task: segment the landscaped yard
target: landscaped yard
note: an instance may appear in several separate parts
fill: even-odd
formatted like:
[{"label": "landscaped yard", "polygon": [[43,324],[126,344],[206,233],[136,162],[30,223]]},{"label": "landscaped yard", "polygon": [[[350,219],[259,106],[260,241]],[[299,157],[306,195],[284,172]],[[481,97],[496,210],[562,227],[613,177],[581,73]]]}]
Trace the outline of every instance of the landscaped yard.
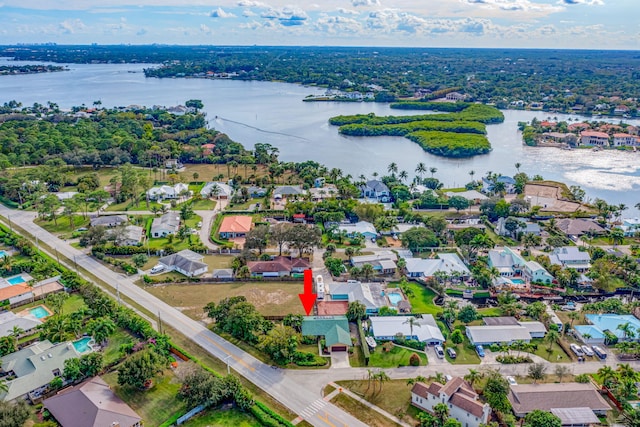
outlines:
[{"label": "landscaped yard", "polygon": [[105,366],[115,362],[121,358],[122,354],[120,349],[121,345],[131,342],[137,342],[138,340],[133,338],[128,332],[123,329],[118,327],[113,334],[108,337],[107,345],[103,352],[103,362]]},{"label": "landscaped yard", "polygon": [[37,219],[35,222],[46,230],[54,234],[63,234],[70,237],[75,230],[82,227],[88,227],[91,220],[80,215],[74,215],[73,220],[73,225],[70,225],[70,220],[68,216],[60,216],[56,219],[57,224],[50,220]]},{"label": "landscaped yard", "polygon": [[216,206],[217,202],[213,200],[207,199],[199,199],[192,202],[192,209],[195,210],[213,210]]},{"label": "landscaped yard", "polygon": [[368,380],[360,381],[352,380],[354,381],[339,381],[338,384],[392,414],[413,425],[417,424],[416,415],[421,411],[410,405],[411,397],[411,385],[407,385],[406,380],[391,380],[383,384],[382,392],[379,391],[379,384],[376,384],[375,392],[373,383],[370,384]]},{"label": "landscaped yard", "polygon": [[177,412],[183,411],[186,412],[186,403],[178,398],[178,392],[181,386],[179,382],[174,380],[174,376],[172,370],[165,370],[162,375],[158,375],[153,382],[153,386],[148,390],[141,391],[128,386],[122,387],[117,384],[117,372],[112,372],[101,377],[110,385],[111,389],[135,411],[143,418],[145,425],[154,426],[158,426]]},{"label": "landscaped yard", "polygon": [[121,203],[115,204],[111,204],[107,207],[105,211],[109,212],[128,211],[152,211],[153,208],[162,209],[163,205],[155,201],[150,201],[148,207],[146,201],[143,197],[138,204],[133,203],[129,200]]},{"label": "landscaped yard", "polygon": [[542,339],[538,338],[539,339],[532,339],[532,343],[537,344],[539,348],[533,353],[551,362],[556,362],[560,363],[567,362],[571,362],[572,360],[559,345],[555,341],[551,347],[552,352],[548,352],[549,344]]},{"label": "landscaped yard", "polygon": [[410,350],[401,347],[395,346],[388,352],[384,351],[381,344],[379,345],[371,352],[368,367],[393,368],[401,366],[409,366],[409,360],[412,354],[415,353],[419,355],[421,361],[420,365],[423,366],[427,364],[427,358],[424,352]]},{"label": "landscaped yard", "polygon": [[480,364],[481,361],[474,348],[469,343],[465,336],[465,341],[460,344],[454,344],[450,341],[447,342],[447,348],[452,348],[456,351],[457,359],[451,359],[445,351],[445,356],[448,361],[453,364]]},{"label": "landscaped yard", "polygon": [[258,427],[262,425],[250,414],[238,410],[238,409],[233,408],[231,409],[213,409],[205,411],[199,415],[182,424],[184,427],[210,427],[214,426],[219,427]]},{"label": "landscaped yard", "polygon": [[276,315],[295,314],[305,314],[298,295],[303,289],[303,282],[234,282],[233,283],[211,284],[172,285],[148,287],[147,291],[171,305],[179,308],[186,314],[197,320],[204,318],[203,306],[212,301],[217,302],[226,297],[241,295],[245,296],[249,302],[256,306],[260,313],[266,316]]},{"label": "landscaped yard", "polygon": [[407,283],[409,288],[413,292],[413,296],[409,296],[409,300],[411,304],[413,313],[422,314],[430,314],[435,315],[443,311],[442,307],[435,305],[433,301],[436,295],[433,291],[416,282],[411,281]]}]

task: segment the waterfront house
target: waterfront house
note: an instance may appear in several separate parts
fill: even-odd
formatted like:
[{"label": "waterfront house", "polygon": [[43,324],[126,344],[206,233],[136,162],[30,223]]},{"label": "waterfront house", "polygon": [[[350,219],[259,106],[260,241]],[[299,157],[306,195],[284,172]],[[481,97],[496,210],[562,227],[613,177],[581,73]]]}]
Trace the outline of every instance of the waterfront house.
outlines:
[{"label": "waterfront house", "polygon": [[164,266],[166,271],[176,271],[188,277],[195,277],[203,274],[207,272],[208,266],[206,263],[202,262],[204,258],[202,255],[187,249],[178,252],[161,258],[158,261],[159,264]]},{"label": "waterfront house", "polygon": [[446,100],[456,102],[463,101],[466,99],[466,95],[462,94],[458,92],[451,92],[447,94],[446,94],[445,98]]},{"label": "waterfront house", "polygon": [[360,186],[361,195],[363,198],[374,199],[380,202],[385,203],[391,201],[391,194],[389,189],[386,184],[379,180],[369,180],[364,184]]},{"label": "waterfront house", "polygon": [[308,192],[299,185],[285,185],[283,186],[279,186],[274,189],[273,194],[274,199],[281,198],[291,198],[302,197]]},{"label": "waterfront house", "polygon": [[253,218],[250,216],[234,215],[236,216],[225,216],[219,228],[219,234],[220,238],[225,239],[240,238],[245,237],[248,232],[253,228]]},{"label": "waterfront house", "polygon": [[489,421],[492,410],[489,404],[481,402],[478,395],[470,384],[460,377],[450,379],[445,385],[435,381],[428,385],[422,382],[415,383],[411,391],[411,405],[433,414],[434,407],[438,404],[443,403],[448,407],[450,417],[455,419],[466,427],[478,427],[481,425],[486,425]]},{"label": "waterfront house", "polygon": [[555,248],[549,257],[552,265],[559,265],[565,268],[572,268],[581,273],[588,271],[591,266],[590,262],[591,260],[590,255],[588,251],[580,251],[576,246],[566,246]]},{"label": "waterfront house", "polygon": [[606,133],[598,131],[582,131],[580,134],[580,144],[587,146],[592,146],[609,147],[609,135]]},{"label": "waterfront house", "polygon": [[622,229],[625,237],[632,237],[636,235],[636,234],[640,232],[640,218],[622,218],[622,224],[618,228]]},{"label": "waterfront house", "polygon": [[613,136],[613,146],[635,146],[639,145],[638,143],[638,139],[636,136],[625,133],[614,133]]},{"label": "waterfront house", "polygon": [[45,407],[62,427],[142,427],[142,418],[112,391],[107,383],[100,377],[93,377],[77,386],[65,389],[54,396],[47,399],[43,402]]},{"label": "waterfront house", "polygon": [[468,200],[472,204],[478,204],[482,201],[488,199],[488,197],[476,190],[468,190],[461,192],[446,192],[445,195],[450,198],[455,196],[464,198]]},{"label": "waterfront house", "polygon": [[628,114],[630,110],[630,108],[622,103],[614,108],[613,114],[616,115],[621,115]]},{"label": "waterfront house", "polygon": [[514,414],[518,417],[524,417],[529,413],[536,409],[546,411],[563,408],[586,408],[585,411],[590,411],[598,415],[605,415],[611,408],[595,387],[590,383],[578,383],[566,382],[564,383],[550,383],[528,384],[511,385],[510,390],[507,397],[513,409]]},{"label": "waterfront house", "polygon": [[490,250],[488,253],[488,263],[490,268],[496,268],[498,271],[501,277],[521,276],[525,265],[525,261],[519,254],[508,247],[505,246],[502,250]]},{"label": "waterfront house", "polygon": [[211,197],[217,199],[229,199],[233,194],[233,190],[231,186],[225,183],[219,182],[207,182],[203,187],[200,192],[201,196],[205,198]]},{"label": "waterfront house", "polygon": [[179,228],[180,224],[180,218],[178,213],[174,212],[169,212],[161,216],[153,219],[152,225],[150,231],[151,237],[156,238],[166,237],[168,235],[172,234],[176,234]]},{"label": "waterfront house", "polygon": [[409,323],[410,316],[371,316],[369,320],[374,338],[377,340],[394,340],[399,334],[403,337],[425,343],[428,345],[440,345],[445,341],[444,337],[433,316],[429,314],[424,314],[419,317],[414,317],[413,329]]},{"label": "waterfront house", "polygon": [[526,261],[523,272],[525,277],[529,282],[550,284],[555,278],[543,267],[539,263],[535,261]]},{"label": "waterfront house", "polygon": [[516,191],[516,181],[512,177],[506,176],[499,176],[493,179],[487,179],[487,177],[482,177],[482,192],[486,194],[492,193],[494,185],[497,182],[503,183],[505,187],[505,192],[508,194],[514,194]]}]

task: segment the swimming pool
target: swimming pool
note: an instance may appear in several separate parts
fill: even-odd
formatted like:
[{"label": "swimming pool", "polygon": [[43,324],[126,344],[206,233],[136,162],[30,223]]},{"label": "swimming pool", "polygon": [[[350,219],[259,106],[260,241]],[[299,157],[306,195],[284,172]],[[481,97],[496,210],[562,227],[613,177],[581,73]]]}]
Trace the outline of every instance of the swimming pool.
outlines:
[{"label": "swimming pool", "polygon": [[17,276],[16,276],[6,279],[9,284],[14,285],[15,285],[27,282],[26,281],[21,275]]},{"label": "swimming pool", "polygon": [[6,252],[4,250],[0,250],[0,258],[4,258],[6,256]]},{"label": "swimming pool", "polygon": [[511,282],[515,284],[525,284],[525,281],[522,279],[510,279]]},{"label": "swimming pool", "polygon": [[38,319],[41,319],[49,316],[50,314],[48,310],[46,309],[41,305],[40,305],[30,309],[29,311],[32,315]]},{"label": "swimming pool", "polygon": [[403,296],[399,293],[393,292],[391,292],[387,294],[387,296],[392,305],[396,306],[398,302],[402,301],[403,300]]},{"label": "swimming pool", "polygon": [[89,342],[93,340],[93,338],[89,336],[87,336],[73,342],[73,345],[78,352],[81,353],[92,351],[93,349]]}]

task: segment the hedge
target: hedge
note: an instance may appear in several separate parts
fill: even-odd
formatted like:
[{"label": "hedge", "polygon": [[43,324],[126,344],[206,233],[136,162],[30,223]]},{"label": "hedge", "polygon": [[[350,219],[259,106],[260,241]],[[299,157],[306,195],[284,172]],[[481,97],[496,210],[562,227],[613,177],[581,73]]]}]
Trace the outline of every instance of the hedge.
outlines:
[{"label": "hedge", "polygon": [[370,357],[370,353],[368,343],[367,345],[366,339],[363,328],[362,327],[361,321],[359,318],[357,321],[357,326],[359,334],[360,343],[362,348],[363,354],[365,361],[365,365],[368,365]]},{"label": "hedge", "polygon": [[293,424],[278,414],[273,411],[273,410],[262,403],[258,401],[256,401],[254,406],[256,406],[262,410],[264,412],[270,416],[278,421],[282,426],[287,427],[293,427]]},{"label": "hedge", "polygon": [[92,253],[99,252],[109,255],[130,255],[142,253],[147,253],[147,248],[140,246],[117,246],[97,245],[92,247]]}]

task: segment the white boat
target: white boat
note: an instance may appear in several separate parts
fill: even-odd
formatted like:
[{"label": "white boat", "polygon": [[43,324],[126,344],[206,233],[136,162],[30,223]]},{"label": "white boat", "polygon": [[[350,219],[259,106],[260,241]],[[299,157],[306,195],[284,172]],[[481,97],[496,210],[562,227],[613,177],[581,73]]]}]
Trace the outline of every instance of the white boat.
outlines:
[{"label": "white boat", "polygon": [[373,349],[376,348],[377,344],[375,340],[372,336],[368,336],[365,338],[365,342],[366,340],[368,346]]}]

